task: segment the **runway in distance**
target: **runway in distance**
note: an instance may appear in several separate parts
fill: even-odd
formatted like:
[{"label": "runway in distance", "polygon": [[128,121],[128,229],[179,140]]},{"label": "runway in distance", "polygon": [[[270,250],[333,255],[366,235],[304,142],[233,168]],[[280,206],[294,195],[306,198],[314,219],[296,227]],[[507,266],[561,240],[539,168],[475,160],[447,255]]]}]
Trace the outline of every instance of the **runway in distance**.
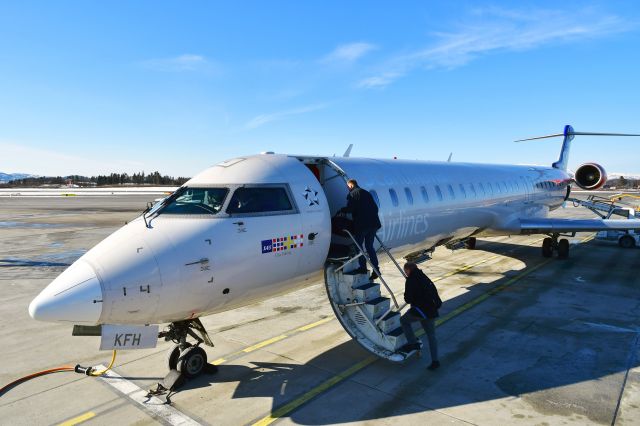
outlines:
[{"label": "runway in distance", "polygon": [[[574,184],[586,190],[596,190],[606,183],[605,168],[595,163],[582,164],[573,176],[566,170],[571,143],[575,135],[591,135],[566,126],[563,133],[546,137],[564,136],[560,157],[551,167],[292,155],[268,153],[231,159],[202,171],[169,196],[89,250],[42,291],[29,305],[30,315],[36,320],[102,327],[103,349],[149,347],[141,343],[136,330],[151,329],[153,344],[157,341],[157,324],[169,324],[160,336],[177,343],[168,356],[168,367],[191,377],[201,373],[207,354],[199,345],[212,343],[198,318],[244,306],[318,281],[324,275],[330,304],[346,331],[365,348],[392,361],[403,342],[398,321],[401,306],[380,294],[380,284],[368,282],[367,276],[350,273],[354,252],[349,253],[350,240],[332,226],[332,219],[347,200],[346,179],[355,179],[375,197],[382,225],[378,238],[393,254],[419,256],[441,245],[474,247],[476,236],[546,234],[541,254],[566,258],[569,254],[569,242],[560,236],[585,231],[640,229],[640,219],[556,219],[546,217],[566,201]],[[198,340],[195,344],[187,342],[187,335]],[[104,342],[111,335],[112,346]]]}]

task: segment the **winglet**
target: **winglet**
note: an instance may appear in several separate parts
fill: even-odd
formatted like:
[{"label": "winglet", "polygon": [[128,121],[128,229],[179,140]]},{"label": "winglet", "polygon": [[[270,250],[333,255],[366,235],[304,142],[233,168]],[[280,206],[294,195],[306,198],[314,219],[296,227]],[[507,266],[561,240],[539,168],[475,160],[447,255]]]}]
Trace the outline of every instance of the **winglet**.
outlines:
[{"label": "winglet", "polygon": [[349,157],[350,154],[353,147],[353,144],[350,144],[347,149],[343,155],[343,157]]}]

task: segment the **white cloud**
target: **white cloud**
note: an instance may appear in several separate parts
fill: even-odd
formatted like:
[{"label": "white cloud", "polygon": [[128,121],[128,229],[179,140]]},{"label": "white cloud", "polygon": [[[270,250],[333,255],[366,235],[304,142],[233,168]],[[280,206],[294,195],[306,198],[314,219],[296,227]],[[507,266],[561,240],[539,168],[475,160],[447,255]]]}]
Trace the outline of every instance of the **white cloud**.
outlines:
[{"label": "white cloud", "polygon": [[383,87],[414,70],[420,68],[428,69],[439,68],[451,69],[465,65],[482,55],[504,51],[517,51],[530,50],[554,43],[564,43],[601,37],[611,34],[630,30],[631,26],[620,17],[598,13],[590,10],[580,12],[538,11],[514,11],[492,8],[474,11],[474,22],[460,26],[457,31],[433,34],[436,41],[426,48],[392,58],[382,65],[380,71],[361,80],[356,86],[363,88]]},{"label": "white cloud", "polygon": [[262,114],[255,117],[246,123],[245,128],[253,129],[264,125],[268,123],[284,119],[292,116],[299,115],[320,110],[325,108],[329,105],[325,104],[315,104],[294,109],[283,111],[267,114]]},{"label": "white cloud", "polygon": [[142,65],[150,69],[158,71],[172,72],[195,71],[203,71],[215,69],[215,65],[208,60],[204,56],[195,54],[183,54],[175,57],[154,59],[147,60],[142,62]]},{"label": "white cloud", "polygon": [[376,49],[376,46],[365,42],[357,42],[339,46],[322,60],[323,62],[344,63],[353,63],[371,51]]}]

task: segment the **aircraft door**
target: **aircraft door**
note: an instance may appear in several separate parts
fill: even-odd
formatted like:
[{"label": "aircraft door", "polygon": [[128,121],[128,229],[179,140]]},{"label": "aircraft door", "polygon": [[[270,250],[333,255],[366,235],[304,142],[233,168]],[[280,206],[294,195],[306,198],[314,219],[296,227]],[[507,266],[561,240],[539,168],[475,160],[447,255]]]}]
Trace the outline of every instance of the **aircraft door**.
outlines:
[{"label": "aircraft door", "polygon": [[291,184],[291,189],[301,215],[303,231],[300,236],[297,255],[299,259],[299,275],[314,273],[322,268],[327,257],[331,240],[331,231],[330,208],[327,198],[318,178],[312,170],[307,170],[305,174]]},{"label": "aircraft door", "polygon": [[213,261],[214,279],[217,289],[222,289],[223,294],[208,309],[217,309],[238,299],[244,304],[277,290],[288,281],[299,275],[299,253],[305,245],[301,216],[294,203],[290,188],[285,184],[264,184],[262,185],[246,185],[235,189],[227,208],[228,217],[224,221],[224,225],[218,228],[216,238],[213,243],[214,249]]}]

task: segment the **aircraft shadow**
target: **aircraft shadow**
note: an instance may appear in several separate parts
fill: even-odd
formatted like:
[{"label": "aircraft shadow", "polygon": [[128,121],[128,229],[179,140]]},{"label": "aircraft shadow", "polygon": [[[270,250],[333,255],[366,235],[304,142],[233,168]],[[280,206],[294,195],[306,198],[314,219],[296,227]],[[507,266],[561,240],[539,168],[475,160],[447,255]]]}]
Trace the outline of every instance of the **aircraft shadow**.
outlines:
[{"label": "aircraft shadow", "polygon": [[[611,306],[603,302],[585,306],[582,301],[556,299],[570,286],[596,292],[594,296],[585,296],[588,302],[608,297],[596,281],[600,274],[594,265],[594,279],[574,282],[575,269],[599,262],[605,266],[622,261],[631,270],[640,270],[640,258],[627,255],[623,260],[619,250],[611,250],[605,260],[600,249],[594,254],[587,242],[581,252],[554,269],[557,279],[537,279],[536,274],[543,273],[548,266],[535,270],[525,279],[509,286],[520,270],[504,273],[500,279],[471,285],[464,294],[447,300],[440,311],[442,316],[501,285],[513,291],[499,291],[491,298],[444,323],[437,330],[442,366],[437,372],[426,370],[430,360],[427,342],[422,358],[415,357],[403,364],[379,360],[325,392],[305,403],[305,408],[286,414],[294,423],[316,425],[363,421],[458,407],[492,400],[497,406],[500,399],[519,396],[540,413],[564,415],[581,414],[593,421],[610,423],[615,412],[621,384],[627,369],[640,365],[640,360],[629,357],[629,351],[638,350],[640,331],[620,326],[618,330],[608,329],[607,321],[622,324],[624,316],[616,314],[626,306]],[[232,398],[272,397],[272,413],[370,355],[354,341],[348,341],[324,352],[303,364],[284,362],[260,362],[261,352],[253,353],[240,364],[221,365],[217,374],[202,376],[186,383],[182,390],[207,387],[226,382],[238,382]],[[514,243],[478,244],[478,249],[492,248],[493,252],[506,253],[532,267],[543,262],[539,246],[519,246]],[[620,303],[621,297],[635,307],[640,292],[637,278],[611,291]],[[633,320],[625,323],[639,324],[640,314],[636,309]],[[439,290],[447,284],[437,283]]]}]

